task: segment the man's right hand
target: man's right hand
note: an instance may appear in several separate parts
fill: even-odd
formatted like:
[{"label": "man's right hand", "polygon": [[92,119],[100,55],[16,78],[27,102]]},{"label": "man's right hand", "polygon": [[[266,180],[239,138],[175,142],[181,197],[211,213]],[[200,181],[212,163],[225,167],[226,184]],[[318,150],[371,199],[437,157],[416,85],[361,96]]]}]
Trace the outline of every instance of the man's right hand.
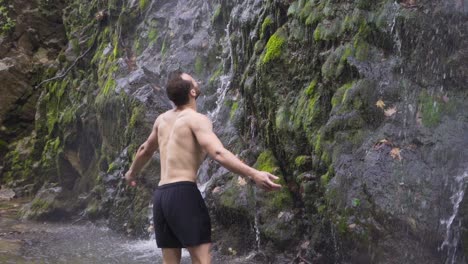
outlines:
[{"label": "man's right hand", "polygon": [[264,190],[268,191],[272,191],[281,189],[282,186],[273,182],[273,180],[276,180],[280,178],[270,173],[263,171],[259,171],[259,172],[252,176],[252,178],[255,182],[258,187]]},{"label": "man's right hand", "polygon": [[130,170],[128,171],[127,171],[124,177],[127,184],[133,187],[137,186],[136,185],[135,177],[132,171]]}]

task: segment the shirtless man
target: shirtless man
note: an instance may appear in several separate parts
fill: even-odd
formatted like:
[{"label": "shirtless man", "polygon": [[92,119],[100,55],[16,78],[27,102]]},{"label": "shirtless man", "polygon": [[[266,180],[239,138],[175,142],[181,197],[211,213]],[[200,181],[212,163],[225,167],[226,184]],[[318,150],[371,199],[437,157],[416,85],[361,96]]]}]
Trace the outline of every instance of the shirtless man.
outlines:
[{"label": "shirtless man", "polygon": [[278,190],[281,186],[273,182],[277,177],[267,172],[257,170],[245,164],[229,151],[225,149],[221,142],[212,130],[212,122],[204,115],[197,112],[196,101],[201,92],[198,84],[189,74],[177,72],[170,77],[166,89],[169,99],[175,104],[174,108],[158,116],[148,139],[141,145],[131,166],[125,177],[128,184],[134,186],[137,174],[148,161],[159,146],[161,169],[161,178],[153,198],[153,211],[157,245],[162,249],[164,264],[180,263],[181,257],[181,248],[188,248],[193,263],[207,264],[211,263],[211,223],[205,203],[196,185],[197,171],[207,154],[223,166],[236,174],[251,178],[259,188],[269,191]]}]

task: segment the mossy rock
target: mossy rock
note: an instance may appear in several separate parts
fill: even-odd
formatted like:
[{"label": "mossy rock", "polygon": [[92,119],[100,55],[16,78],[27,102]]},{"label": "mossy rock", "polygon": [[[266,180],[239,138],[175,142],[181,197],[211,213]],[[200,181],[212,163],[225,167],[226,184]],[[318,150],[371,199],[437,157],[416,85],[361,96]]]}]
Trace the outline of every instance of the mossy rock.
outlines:
[{"label": "mossy rock", "polygon": [[261,58],[261,63],[262,65],[266,65],[281,58],[281,57],[283,53],[287,42],[287,38],[286,34],[282,28],[280,28],[271,36],[266,45],[266,47],[263,55]]},{"label": "mossy rock", "polygon": [[280,179],[274,181],[283,186],[279,191],[268,193],[263,193],[262,197],[266,211],[271,212],[278,212],[286,208],[291,208],[293,205],[293,199],[291,193],[287,187],[284,177],[280,172],[278,164],[276,159],[271,151],[268,150],[261,153],[257,159],[256,163],[254,165],[255,168],[261,171],[265,171],[275,175]]}]

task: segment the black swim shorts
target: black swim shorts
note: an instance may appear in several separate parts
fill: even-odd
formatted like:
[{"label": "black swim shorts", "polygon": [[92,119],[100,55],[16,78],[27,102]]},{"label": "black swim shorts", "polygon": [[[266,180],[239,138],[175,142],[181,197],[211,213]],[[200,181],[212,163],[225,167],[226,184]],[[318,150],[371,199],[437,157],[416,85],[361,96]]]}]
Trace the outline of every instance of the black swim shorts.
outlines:
[{"label": "black swim shorts", "polygon": [[156,238],[158,248],[185,248],[211,242],[211,224],[209,214],[203,198],[195,183],[186,181],[161,185],[154,191],[153,202],[153,215]]}]

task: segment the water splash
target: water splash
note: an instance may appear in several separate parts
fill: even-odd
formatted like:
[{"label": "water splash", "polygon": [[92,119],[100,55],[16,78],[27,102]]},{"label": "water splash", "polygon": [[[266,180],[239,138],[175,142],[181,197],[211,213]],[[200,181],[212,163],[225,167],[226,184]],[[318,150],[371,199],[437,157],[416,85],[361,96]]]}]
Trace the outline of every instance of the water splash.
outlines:
[{"label": "water splash", "polygon": [[452,213],[447,219],[440,221],[441,225],[446,226],[446,231],[445,238],[443,242],[439,248],[439,250],[447,250],[447,255],[446,259],[445,264],[455,264],[457,261],[457,249],[459,245],[460,239],[460,231],[461,223],[460,219],[456,219],[459,209],[460,203],[462,202],[466,189],[466,185],[468,178],[468,170],[463,173],[463,174],[456,177],[451,189],[453,194],[450,198],[451,202],[453,206]]}]

